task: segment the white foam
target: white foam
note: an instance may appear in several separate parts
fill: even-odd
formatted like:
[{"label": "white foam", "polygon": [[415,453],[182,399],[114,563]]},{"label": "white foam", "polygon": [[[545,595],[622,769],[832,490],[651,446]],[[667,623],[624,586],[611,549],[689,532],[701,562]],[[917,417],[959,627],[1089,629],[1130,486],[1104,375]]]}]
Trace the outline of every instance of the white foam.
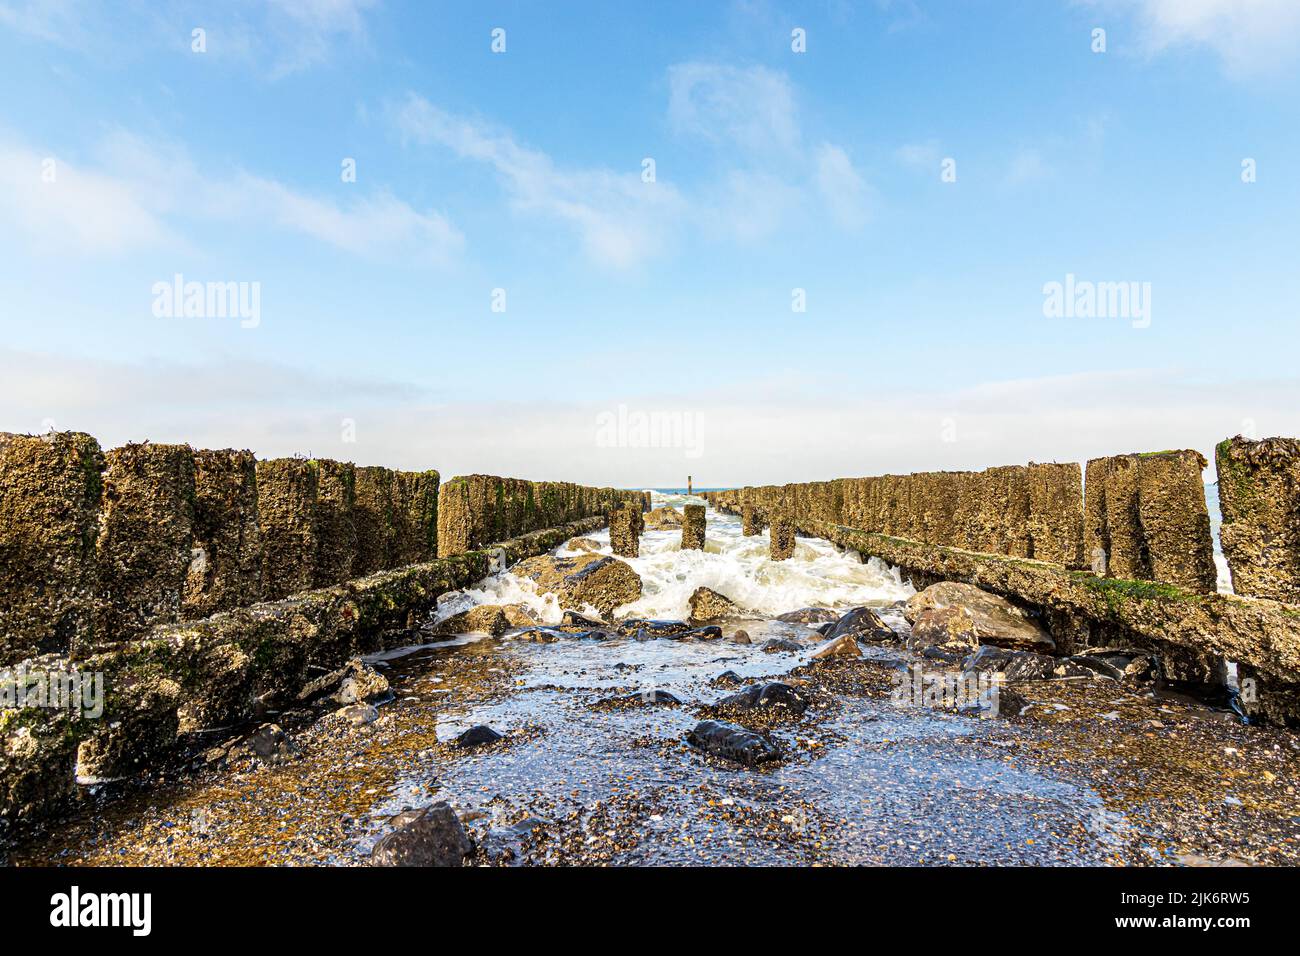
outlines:
[{"label": "white foam", "polygon": [[[696,588],[706,586],[726,596],[747,612],[768,617],[807,606],[846,608],[863,605],[884,606],[911,596],[916,591],[894,570],[875,558],[863,563],[856,552],[842,551],[823,539],[798,538],[793,558],[775,563],[768,558],[768,534],[744,538],[738,518],[709,509],[705,551],[680,550],[681,531],[648,531],[641,536],[639,558],[622,558],[642,577],[643,595],[639,600],[617,609],[614,615],[684,620],[689,612],[689,597]],[[488,578],[478,586],[440,601],[439,620],[478,604],[523,604],[535,610],[546,623],[558,623],[563,611],[553,595],[538,595],[532,583],[507,572]],[[653,494],[653,506],[703,503],[701,499]],[[587,535],[600,545],[600,553],[611,554],[608,530]],[[560,548],[557,553],[567,555],[576,553]]]}]

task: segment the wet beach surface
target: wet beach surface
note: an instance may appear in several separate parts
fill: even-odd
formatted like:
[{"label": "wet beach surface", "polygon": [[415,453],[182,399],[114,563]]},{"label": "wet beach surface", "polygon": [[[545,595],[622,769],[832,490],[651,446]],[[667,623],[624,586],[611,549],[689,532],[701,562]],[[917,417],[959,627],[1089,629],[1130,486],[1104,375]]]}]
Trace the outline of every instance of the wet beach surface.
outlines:
[{"label": "wet beach surface", "polygon": [[[1289,731],[1242,725],[1234,714],[1146,687],[1092,679],[1023,683],[1016,688],[1030,704],[1022,714],[986,719],[891,700],[899,670],[917,659],[902,648],[863,646],[864,657],[808,662],[822,637],[810,627],[773,621],[768,615],[806,605],[891,607],[911,590],[883,570],[800,538],[801,552],[786,570],[735,555],[767,539],[738,539],[725,517],[710,513],[710,537],[722,542],[720,554],[679,555],[673,532],[648,532],[635,566],[648,587],[637,616],[681,617],[683,596],[702,583],[739,598],[749,609],[772,597],[752,618],[723,623],[726,636],[743,627],[754,642],[563,638],[551,644],[520,640],[515,632],[427,646],[375,660],[394,691],[374,722],[355,726],[332,713],[277,716],[298,749],[278,766],[250,760],[184,772],[81,813],[8,850],[12,864],[361,864],[398,813],[449,800],[478,846],[472,862],[491,865],[836,864],[1028,865],[1295,864],[1300,861],[1299,737]],[[755,723],[786,751],[782,760],[749,769],[702,753],[685,740],[715,701],[759,679],[784,679],[813,701],[805,714]],[[521,598],[521,584],[507,575],[446,605],[441,618],[476,603]],[[450,745],[457,733],[483,723],[506,735],[501,741],[466,750]],[[771,636],[794,640],[799,652],[765,653],[760,645]],[[534,593],[529,601],[554,624],[559,610]],[[642,694],[656,689],[671,692],[681,703],[653,704]],[[811,577],[827,581],[821,593],[808,590]],[[741,683],[717,679],[730,670]]]}]

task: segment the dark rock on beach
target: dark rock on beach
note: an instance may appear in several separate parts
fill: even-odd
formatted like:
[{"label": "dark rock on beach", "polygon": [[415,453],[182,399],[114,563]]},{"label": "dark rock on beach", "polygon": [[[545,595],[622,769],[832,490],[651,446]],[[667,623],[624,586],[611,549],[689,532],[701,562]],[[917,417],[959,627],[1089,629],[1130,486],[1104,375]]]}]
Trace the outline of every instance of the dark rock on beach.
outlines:
[{"label": "dark rock on beach", "polygon": [[1024,651],[1015,651],[985,645],[964,661],[963,668],[966,672],[1002,673],[1007,681],[1032,681],[1094,676],[1095,671],[1067,659]]},{"label": "dark rock on beach", "polygon": [[715,706],[722,709],[743,710],[752,710],[762,708],[782,708],[795,715],[802,714],[809,705],[808,698],[790,685],[782,682],[773,681],[768,683],[752,685],[737,693],[721,699]]},{"label": "dark rock on beach", "polygon": [[616,628],[617,632],[622,635],[647,639],[673,637],[684,633],[692,629],[690,624],[683,621],[646,619],[632,618],[619,623]]},{"label": "dark rock on beach", "polygon": [[455,740],[454,746],[461,749],[470,748],[490,744],[503,739],[503,735],[486,725],[480,724],[472,727],[460,734]]},{"label": "dark rock on beach", "polygon": [[827,639],[835,639],[848,635],[865,643],[895,641],[898,636],[879,616],[873,609],[866,607],[859,607],[851,610],[837,620],[831,630],[826,633]]},{"label": "dark rock on beach", "polygon": [[562,619],[556,629],[566,631],[570,630],[579,631],[588,631],[601,629],[608,626],[603,622],[569,610],[563,612]]},{"label": "dark rock on beach", "polygon": [[682,704],[681,699],[666,690],[654,689],[627,695],[619,700],[631,704],[637,704],[677,706]]},{"label": "dark rock on beach", "polygon": [[765,642],[760,649],[765,653],[796,653],[800,652],[804,649],[802,645],[792,640],[784,638],[772,638]]},{"label": "dark rock on beach", "polygon": [[374,847],[370,859],[371,866],[414,867],[457,867],[463,865],[465,857],[474,852],[474,847],[462,824],[448,803],[440,802],[425,809],[398,829],[382,838]]},{"label": "dark rock on beach", "polygon": [[700,721],[688,735],[687,740],[693,746],[710,754],[748,766],[752,766],[781,758],[781,750],[764,736],[736,725],[714,720]]},{"label": "dark rock on beach", "polygon": [[260,727],[242,743],[233,749],[233,754],[245,754],[256,758],[260,761],[268,764],[277,765],[287,762],[299,749],[289,736],[277,723],[267,723]]},{"label": "dark rock on beach", "polygon": [[777,615],[776,620],[786,623],[814,626],[839,621],[840,613],[828,609],[812,607],[807,607]]},{"label": "dark rock on beach", "polygon": [[1154,657],[1142,651],[1132,649],[1110,648],[1103,647],[1087,649],[1068,658],[1071,663],[1090,669],[1102,676],[1118,682],[1130,681],[1139,682],[1154,679],[1158,671],[1158,663]]},{"label": "dark rock on beach", "polygon": [[694,628],[676,636],[675,639],[683,642],[720,640],[723,636],[721,628],[715,625],[706,625],[706,626]]}]

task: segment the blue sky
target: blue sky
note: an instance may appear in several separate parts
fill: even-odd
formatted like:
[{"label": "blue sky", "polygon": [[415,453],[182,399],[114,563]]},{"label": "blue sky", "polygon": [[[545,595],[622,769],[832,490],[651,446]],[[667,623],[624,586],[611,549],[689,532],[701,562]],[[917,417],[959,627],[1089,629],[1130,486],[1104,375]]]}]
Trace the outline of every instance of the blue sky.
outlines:
[{"label": "blue sky", "polygon": [[[0,118],[0,430],[86,429],[107,445],[142,439],[252,448],[262,455],[309,453],[376,463],[631,485],[752,483],[1047,460],[1167,447],[1209,447],[1230,433],[1300,434],[1295,363],[1300,275],[1300,5],[1282,0],[782,3],[413,3],[318,0],[216,4],[0,0],[0,56],[7,85]],[[1043,285],[1070,275],[1097,282],[1150,283],[1150,320],[1045,317]],[[257,283],[261,307],[255,329],[225,317],[157,317],[153,287],[180,272],[187,281]],[[666,449],[599,430],[620,409],[685,425]],[[791,50],[793,29],[806,31],[806,53]],[[356,160],[356,183],[341,179],[344,159]],[[1093,52],[1093,29],[1105,29],[1106,52]],[[791,310],[793,289],[804,289],[806,312]],[[505,290],[505,312],[492,311],[493,289]]]}]

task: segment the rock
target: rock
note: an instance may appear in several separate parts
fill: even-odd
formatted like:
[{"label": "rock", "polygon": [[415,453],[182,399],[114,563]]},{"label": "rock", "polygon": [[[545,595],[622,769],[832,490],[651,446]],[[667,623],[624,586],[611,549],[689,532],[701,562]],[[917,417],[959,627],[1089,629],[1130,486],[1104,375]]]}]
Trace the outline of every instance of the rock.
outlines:
[{"label": "rock", "polygon": [[714,679],[714,683],[726,686],[734,686],[741,683],[741,678],[733,670],[727,670]]},{"label": "rock", "polygon": [[371,723],[378,719],[379,715],[378,709],[369,704],[359,703],[340,708],[335,714],[339,718],[353,726],[360,726]]},{"label": "rock", "polygon": [[719,700],[715,706],[722,709],[749,710],[772,708],[783,708],[793,714],[802,714],[809,705],[808,699],[793,687],[786,683],[774,681],[769,683],[751,685],[736,693]]},{"label": "rock", "polygon": [[826,622],[816,627],[817,632],[823,636],[827,636],[836,626],[835,622]]},{"label": "rock", "polygon": [[734,602],[725,596],[707,587],[699,587],[689,597],[690,613],[689,618],[692,623],[702,623],[708,621],[719,620],[732,615],[738,610]]},{"label": "rock", "polygon": [[571,632],[560,632],[553,628],[547,627],[528,628],[513,635],[512,639],[526,642],[544,644],[558,643],[562,636],[567,636]]},{"label": "rock", "polygon": [[374,847],[370,859],[371,866],[434,867],[457,867],[462,865],[465,857],[471,854],[474,848],[461,822],[446,802],[440,802],[425,809],[409,822],[381,839]]},{"label": "rock", "polygon": [[335,701],[342,705],[379,701],[391,695],[389,684],[386,678],[370,665],[357,658],[350,660],[344,671],[344,676],[334,697]]},{"label": "rock", "polygon": [[1094,671],[1069,660],[1025,651],[1017,651],[991,646],[982,646],[976,653],[967,658],[963,664],[963,670],[969,672],[1002,673],[1007,681],[1030,681],[1093,676]]},{"label": "rock", "polygon": [[861,657],[861,651],[854,637],[848,633],[827,641],[814,650],[811,656],[812,659],[823,659],[839,657]]},{"label": "rock", "polygon": [[536,611],[524,604],[516,604],[502,606],[502,611],[511,627],[526,627],[540,623],[540,618]]},{"label": "rock", "polygon": [[278,724],[266,723],[261,726],[250,736],[229,750],[230,755],[244,754],[255,757],[266,764],[279,765],[290,759],[299,749],[289,736]]},{"label": "rock", "polygon": [[829,623],[834,623],[838,621],[841,615],[837,612],[828,609],[812,607],[806,607],[794,611],[786,612],[777,616],[776,620],[786,623],[814,626]]},{"label": "rock", "polygon": [[773,638],[766,641],[759,649],[764,653],[798,653],[804,650],[803,646],[792,640],[784,638]]},{"label": "rock", "polygon": [[691,745],[712,755],[750,766],[781,758],[781,750],[764,736],[733,724],[719,721],[706,720],[698,723],[688,735],[687,740]]},{"label": "rock", "polygon": [[752,640],[746,631],[742,629],[738,629],[729,638],[730,642],[735,644],[746,645],[752,644]]},{"label": "rock", "polygon": [[564,547],[567,550],[576,551],[599,552],[601,545],[597,542],[587,537],[576,537],[567,541]]},{"label": "rock", "polygon": [[1149,654],[1140,650],[1102,647],[1086,649],[1067,659],[1073,663],[1092,670],[1101,675],[1116,681],[1144,681],[1154,679],[1158,671],[1157,661]]},{"label": "rock", "polygon": [[620,634],[626,636],[634,636],[640,639],[667,638],[683,634],[691,630],[691,625],[684,621],[639,619],[629,619],[618,624],[615,630]]},{"label": "rock", "polygon": [[963,607],[951,606],[928,610],[921,613],[913,624],[912,633],[906,644],[912,650],[924,650],[935,648],[947,653],[965,656],[973,652],[979,645],[975,621]]},{"label": "rock", "polygon": [[829,639],[837,639],[846,635],[865,643],[895,641],[899,636],[884,622],[874,610],[868,607],[857,607],[842,615],[825,635]]},{"label": "rock", "polygon": [[607,617],[619,606],[636,600],[642,593],[642,580],[628,564],[610,556],[587,553],[569,557],[542,555],[520,562],[513,570],[517,576],[531,580],[540,592],[556,594],[565,603],[571,606],[590,605]]},{"label": "rock", "polygon": [[704,625],[676,635],[674,639],[685,642],[698,641],[696,640],[708,641],[721,639],[723,635],[721,628],[715,625]]},{"label": "rock", "polygon": [[490,744],[503,739],[503,735],[486,725],[480,724],[472,727],[457,736],[454,742],[455,747],[463,749]]},{"label": "rock", "polygon": [[466,611],[455,614],[438,623],[434,628],[434,634],[441,636],[450,636],[475,633],[485,633],[495,637],[510,629],[512,625],[502,606],[489,604],[476,606]]},{"label": "rock", "polygon": [[1021,712],[1031,703],[1017,691],[1003,685],[998,688],[997,695],[997,703],[992,715],[1008,719],[1015,719],[1021,716]]},{"label": "rock", "polygon": [[587,631],[596,630],[607,627],[604,622],[584,616],[573,611],[564,611],[561,622],[556,629],[561,630]]},{"label": "rock", "polygon": [[1002,598],[973,586],[958,582],[940,582],[925,589],[908,600],[904,614],[908,621],[914,624],[923,612],[958,605],[969,614],[975,625],[976,635],[979,643],[1020,650],[1039,651],[1051,651],[1055,649],[1055,643],[1041,624],[1027,615],[1024,611]]},{"label": "rock", "polygon": [[634,704],[663,705],[678,706],[682,704],[681,700],[670,692],[658,689],[653,689],[626,695],[618,700]]},{"label": "rock", "polygon": [[671,507],[665,506],[651,511],[644,516],[644,524],[645,530],[659,531],[664,530],[675,530],[681,528],[684,521],[682,513]]}]

